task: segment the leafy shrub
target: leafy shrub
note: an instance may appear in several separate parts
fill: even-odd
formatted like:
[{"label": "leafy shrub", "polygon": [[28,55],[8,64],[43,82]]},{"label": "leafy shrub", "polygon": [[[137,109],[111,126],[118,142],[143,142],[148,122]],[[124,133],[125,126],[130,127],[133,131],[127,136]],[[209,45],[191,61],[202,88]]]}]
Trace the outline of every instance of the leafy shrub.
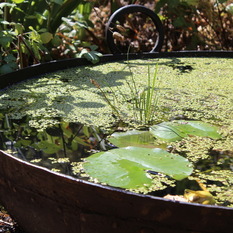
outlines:
[{"label": "leafy shrub", "polygon": [[[56,59],[60,59],[84,56],[91,59],[94,58],[93,62],[97,61],[99,54],[91,49],[98,46],[98,51],[105,53],[109,52],[105,42],[104,36],[105,26],[110,15],[116,10],[122,6],[129,4],[137,4],[144,5],[155,11],[160,17],[163,23],[165,34],[165,39],[162,51],[187,50],[204,50],[208,49],[215,50],[233,50],[233,4],[232,0],[158,0],[154,1],[150,0],[126,1],[116,0],[98,1],[72,0],[8,0],[0,3],[0,75],[6,73],[37,63]],[[82,48],[86,49],[80,55]]]},{"label": "leafy shrub", "polygon": [[[18,68],[22,68],[32,64],[60,58],[58,55],[61,49],[65,50],[62,46],[62,42],[65,41],[64,46],[73,44],[74,45],[70,50],[75,51],[77,43],[72,43],[71,39],[66,36],[63,32],[59,27],[63,24],[65,17],[67,17],[76,9],[78,11],[81,6],[86,5],[85,1],[69,0],[52,0],[48,1],[44,0],[31,1],[25,0],[10,0],[7,2],[0,3],[0,49],[1,53],[0,62],[0,74],[8,73]],[[77,21],[81,27],[85,27],[81,23]],[[87,20],[89,15],[85,15],[85,19]],[[91,3],[89,3],[89,8],[91,7]]]},{"label": "leafy shrub", "polygon": [[171,1],[167,0],[159,0],[155,7],[155,11],[160,14],[163,21],[165,32],[165,50],[202,49],[218,49],[231,50],[233,47],[233,34],[231,29],[233,26],[233,17],[232,5],[226,0],[175,0]]}]

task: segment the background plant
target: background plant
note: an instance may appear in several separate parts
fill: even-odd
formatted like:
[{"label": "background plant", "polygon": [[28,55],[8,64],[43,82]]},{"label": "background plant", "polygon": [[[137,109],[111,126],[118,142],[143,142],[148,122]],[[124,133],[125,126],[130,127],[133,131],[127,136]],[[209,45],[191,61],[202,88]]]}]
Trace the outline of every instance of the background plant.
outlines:
[{"label": "background plant", "polygon": [[221,0],[206,0],[202,1],[198,0],[177,0],[171,1],[165,0],[159,0],[154,10],[162,16],[165,32],[165,50],[199,49],[218,49],[231,50],[233,47],[233,41],[232,43],[233,34],[232,30],[233,22],[231,1]]},{"label": "background plant", "polygon": [[[220,49],[229,50],[233,50],[233,0],[175,0],[171,1],[165,0],[131,0],[127,1],[119,0],[100,0],[96,1],[74,0],[39,0],[35,1],[23,0],[4,0],[0,5],[0,74],[2,74],[37,63],[60,59],[84,56],[88,57],[92,61],[98,61],[98,52],[105,53],[109,53],[104,37],[105,26],[111,14],[119,8],[125,5],[132,4],[137,4],[144,5],[157,13],[160,17],[164,26],[165,36],[164,45],[162,51],[187,50],[216,50]],[[80,52],[85,49],[81,55]],[[92,52],[92,55],[87,53]]]},{"label": "background plant", "polygon": [[[67,57],[71,57],[78,52],[78,46],[84,46],[80,43],[84,38],[82,29],[86,27],[87,17],[89,10],[90,12],[91,3],[86,3],[85,1],[67,0],[52,0],[48,1],[44,0],[35,1],[19,0],[11,0],[0,3],[0,49],[1,53],[0,60],[0,75],[15,70],[17,67],[22,68],[32,64]],[[75,18],[76,22],[71,33],[73,33],[73,37],[66,34],[67,26],[62,24],[69,21],[64,18],[69,16],[74,11],[81,17]],[[79,26],[79,28],[75,28],[75,26]],[[70,16],[71,18],[75,16]]]}]

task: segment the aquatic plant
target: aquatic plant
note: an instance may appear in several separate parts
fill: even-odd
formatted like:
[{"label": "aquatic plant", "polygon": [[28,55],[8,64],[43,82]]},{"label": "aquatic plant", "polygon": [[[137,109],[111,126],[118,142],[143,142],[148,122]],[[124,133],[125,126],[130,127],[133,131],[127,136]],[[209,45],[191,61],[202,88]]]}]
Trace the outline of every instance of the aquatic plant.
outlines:
[{"label": "aquatic plant", "polygon": [[[158,97],[158,85],[156,88],[157,74],[158,66],[157,64],[152,79],[151,76],[150,67],[148,64],[147,82],[147,86],[141,90],[137,90],[135,81],[133,81],[133,87],[135,88],[131,88],[132,92],[133,99],[134,109],[139,112],[139,121],[143,124],[150,124],[153,119],[155,115],[155,113],[158,108],[157,109]],[[132,79],[134,80],[133,76],[132,74]]]},{"label": "aquatic plant", "polygon": [[[84,160],[83,169],[86,174],[102,183],[106,183],[112,186],[136,190],[146,193],[147,192],[153,191],[153,187],[161,176],[167,175],[171,178],[178,180],[181,180],[189,176],[192,172],[193,163],[178,154],[172,154],[161,148],[156,139],[163,140],[167,142],[176,141],[196,135],[203,138],[219,139],[222,136],[217,132],[217,128],[206,123],[198,121],[189,121],[179,120],[181,121],[166,122],[156,125],[151,126],[149,131],[131,130],[127,132],[117,132],[109,137],[109,141],[120,148],[104,152],[94,154]],[[147,174],[148,170],[151,170],[152,174],[161,175],[152,177]],[[164,181],[163,189],[165,190],[167,182]],[[151,139],[150,135],[152,135],[157,138]],[[205,190],[198,193],[203,192],[207,193],[207,191]]]},{"label": "aquatic plant", "polygon": [[[124,101],[123,104],[127,105],[128,109],[131,111],[133,111],[134,121],[142,125],[149,124],[153,121],[157,109],[158,99],[158,86],[156,86],[157,76],[158,65],[157,64],[152,77],[151,76],[151,72],[149,64],[148,67],[147,80],[147,84],[145,87],[141,88],[138,86],[134,78],[134,75],[130,67],[130,65],[128,62],[128,68],[129,66],[131,81],[127,80],[126,82],[129,89],[130,97],[125,93],[123,93],[118,87],[118,91]],[[113,95],[113,102],[106,91],[104,91],[96,80],[90,79],[91,83],[100,90],[102,95],[107,103],[111,108],[113,112],[119,119],[119,120],[124,121],[124,116],[118,106],[123,103],[116,103],[118,100],[117,96],[114,95],[114,90],[109,86],[110,91]]]},{"label": "aquatic plant", "polygon": [[174,141],[181,140],[181,139],[191,135],[194,136],[209,137],[214,139],[218,139],[222,137],[221,136],[218,132],[218,131],[217,127],[215,127],[207,123],[199,121],[198,121],[176,120],[178,121],[165,122],[159,123],[161,124],[151,126],[150,129],[151,133],[158,138],[162,140],[170,142]]},{"label": "aquatic plant", "polygon": [[186,159],[181,156],[169,153],[163,149],[155,148],[128,147],[124,147],[94,154],[85,159],[85,163],[83,165],[85,172],[90,176],[97,179],[100,183],[106,183],[112,186],[130,189],[140,190],[144,187],[148,191],[155,183],[149,173],[158,174],[158,178],[165,175],[176,180],[180,180],[189,176],[192,172],[192,164]]},{"label": "aquatic plant", "polygon": [[[2,92],[0,104],[1,112],[0,116],[1,126],[1,138],[8,141],[0,141],[5,151],[10,147],[16,150],[9,152],[16,156],[23,155],[25,159],[42,166],[49,165],[50,169],[92,181],[98,183],[98,179],[91,177],[84,173],[83,164],[80,160],[89,155],[112,147],[106,143],[105,137],[116,131],[108,140],[117,147],[140,147],[151,148],[158,147],[172,153],[183,157],[189,161],[194,167],[193,173],[182,181],[178,181],[161,172],[145,173],[151,180],[151,185],[128,189],[136,192],[153,194],[157,196],[171,188],[176,192],[183,194],[185,189],[195,190],[189,182],[198,179],[207,186],[208,191],[214,196],[217,204],[228,206],[232,206],[233,201],[231,197],[232,187],[232,166],[233,162],[232,149],[233,132],[232,117],[233,110],[232,99],[232,59],[225,59],[181,58],[165,58],[167,59],[136,60],[105,64],[89,67],[80,67],[45,75],[38,79],[29,80]],[[147,126],[141,127],[139,110],[136,111],[134,96],[148,88],[148,70],[155,67],[157,81],[159,76],[159,86],[156,80],[155,95],[159,97],[153,118],[155,127],[150,127],[158,132],[153,137]],[[62,137],[47,135],[48,132],[53,134],[52,129],[57,129],[60,122],[68,122],[72,123],[80,122],[89,128],[89,135],[86,130],[84,136],[74,137],[78,129],[72,125],[73,131],[68,128],[63,130],[66,148],[67,157],[64,156],[64,149]],[[170,142],[161,137],[161,130],[170,134],[174,131],[179,140]],[[100,90],[104,92],[119,113],[119,118],[104,98]],[[51,153],[57,150],[56,154],[48,154],[42,159],[35,157],[44,150]],[[93,78],[101,88],[101,90],[89,82]],[[154,76],[150,73],[150,86],[152,90]],[[199,127],[190,128],[190,120]],[[6,126],[11,124],[15,127],[11,132]],[[125,120],[126,124],[118,123],[120,117]],[[82,146],[82,139],[84,143],[91,142],[86,148]],[[204,136],[200,134],[199,129],[204,127]],[[8,122],[3,122],[6,112],[8,117]],[[208,124],[219,133],[209,130]],[[96,125],[97,134],[90,128]],[[102,133],[98,132],[98,126],[103,129]],[[40,141],[36,143],[36,137]],[[154,191],[160,189],[160,193]],[[208,130],[209,136],[205,134]],[[44,140],[48,142],[39,143]],[[53,155],[58,156],[52,159]]]}]

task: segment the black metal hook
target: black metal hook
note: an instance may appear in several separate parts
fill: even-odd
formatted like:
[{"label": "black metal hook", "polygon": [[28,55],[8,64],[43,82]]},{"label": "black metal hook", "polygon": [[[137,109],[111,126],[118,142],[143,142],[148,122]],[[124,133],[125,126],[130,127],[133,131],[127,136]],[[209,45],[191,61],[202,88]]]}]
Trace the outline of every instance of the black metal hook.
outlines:
[{"label": "black metal hook", "polygon": [[128,5],[121,8],[114,12],[111,16],[106,26],[105,36],[106,38],[107,44],[110,50],[113,54],[117,54],[122,53],[115,43],[113,34],[114,32],[110,29],[115,27],[116,23],[124,18],[124,15],[128,15],[127,14],[139,12],[149,17],[153,22],[156,27],[157,33],[158,31],[158,36],[156,36],[156,39],[155,44],[150,53],[154,52],[158,52],[161,50],[163,43],[164,36],[163,27],[162,23],[159,17],[151,10],[143,6],[139,5],[131,4],[133,5]]}]

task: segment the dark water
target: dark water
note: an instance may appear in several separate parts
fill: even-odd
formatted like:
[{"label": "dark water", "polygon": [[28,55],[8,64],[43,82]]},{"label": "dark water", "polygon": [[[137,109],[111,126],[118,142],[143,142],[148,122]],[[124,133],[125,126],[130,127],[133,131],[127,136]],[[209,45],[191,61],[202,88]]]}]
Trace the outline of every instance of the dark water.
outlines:
[{"label": "dark water", "polygon": [[82,158],[88,156],[94,152],[101,150],[106,150],[112,146],[105,140],[106,136],[102,130],[93,126],[88,126],[78,123],[61,122],[41,130],[29,126],[30,117],[25,117],[21,119],[10,119],[6,113],[0,120],[0,149],[12,154],[16,157],[29,162],[69,175],[75,176],[72,171],[71,166],[72,162],[80,162]]}]

